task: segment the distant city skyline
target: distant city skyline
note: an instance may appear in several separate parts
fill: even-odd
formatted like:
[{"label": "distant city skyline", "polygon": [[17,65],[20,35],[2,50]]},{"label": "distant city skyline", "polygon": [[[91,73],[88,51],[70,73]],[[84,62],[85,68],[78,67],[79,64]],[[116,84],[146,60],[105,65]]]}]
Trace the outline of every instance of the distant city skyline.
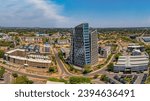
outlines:
[{"label": "distant city skyline", "polygon": [[68,27],[73,27],[78,24],[87,22],[88,23],[93,27],[103,28],[116,27],[150,27],[150,1],[146,0],[93,0],[20,0],[0,0],[0,8],[1,6],[0,13],[0,26],[5,27],[50,27],[54,28],[56,27],[61,28],[65,27],[70,28]]}]

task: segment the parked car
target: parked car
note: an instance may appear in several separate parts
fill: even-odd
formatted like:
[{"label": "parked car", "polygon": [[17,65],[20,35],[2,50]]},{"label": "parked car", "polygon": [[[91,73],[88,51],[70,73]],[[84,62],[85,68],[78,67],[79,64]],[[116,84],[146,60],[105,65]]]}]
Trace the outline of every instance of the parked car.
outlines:
[{"label": "parked car", "polygon": [[126,84],[126,82],[122,77],[119,81],[124,84]]},{"label": "parked car", "polygon": [[145,73],[142,79],[141,84],[144,84],[146,80],[148,75],[146,74]]},{"label": "parked car", "polygon": [[139,76],[135,75],[134,76],[131,82],[130,83],[130,84],[134,84],[136,80],[138,77]]},{"label": "parked car", "polygon": [[113,80],[109,78],[109,83],[111,84],[115,84],[117,83]]},{"label": "parked car", "polygon": [[115,79],[119,81],[120,80],[119,76],[115,75],[114,78]]}]

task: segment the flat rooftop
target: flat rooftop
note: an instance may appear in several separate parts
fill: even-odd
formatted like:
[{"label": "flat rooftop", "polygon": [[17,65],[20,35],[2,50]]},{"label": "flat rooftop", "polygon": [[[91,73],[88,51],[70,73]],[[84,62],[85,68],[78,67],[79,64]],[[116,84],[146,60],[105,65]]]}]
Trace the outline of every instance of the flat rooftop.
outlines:
[{"label": "flat rooftop", "polygon": [[10,54],[16,51],[20,51],[24,52],[26,50],[22,49],[13,49],[13,50],[6,52],[6,54]]},{"label": "flat rooftop", "polygon": [[31,55],[33,54],[29,55],[25,56],[26,57],[18,56],[10,55],[12,53],[16,51],[21,51],[25,52],[25,49],[16,49],[12,50],[6,53],[5,55],[8,55],[9,54],[9,57],[15,59],[25,61],[35,62],[40,63],[51,63],[51,61],[49,57],[50,56],[38,55]]},{"label": "flat rooftop", "polygon": [[146,55],[143,55],[139,56],[120,56],[116,64],[114,65],[117,66],[123,66],[128,67],[141,66],[148,65],[149,61],[149,59]]},{"label": "flat rooftop", "polygon": [[70,49],[68,48],[61,48],[61,51],[65,53],[69,53],[70,51]]},{"label": "flat rooftop", "polygon": [[146,42],[150,42],[150,37],[142,37],[143,41]]}]

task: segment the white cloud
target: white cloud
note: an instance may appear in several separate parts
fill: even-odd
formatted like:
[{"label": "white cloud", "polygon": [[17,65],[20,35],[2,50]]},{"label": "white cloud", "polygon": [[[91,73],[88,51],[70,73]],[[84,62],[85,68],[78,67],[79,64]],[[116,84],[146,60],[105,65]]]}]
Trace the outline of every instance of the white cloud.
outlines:
[{"label": "white cloud", "polygon": [[67,18],[59,14],[59,9],[63,8],[59,5],[54,4],[51,0],[48,1],[44,0],[27,0],[28,2],[32,4],[37,8],[38,8],[38,9],[43,11],[44,15],[50,19],[56,20],[56,21],[60,22],[64,22],[66,19]]},{"label": "white cloud", "polygon": [[25,27],[61,27],[65,26],[63,24],[68,22],[68,18],[62,15],[61,12],[62,14],[61,10],[63,10],[63,6],[59,5],[58,5],[50,0],[0,0],[0,26],[8,26]]}]

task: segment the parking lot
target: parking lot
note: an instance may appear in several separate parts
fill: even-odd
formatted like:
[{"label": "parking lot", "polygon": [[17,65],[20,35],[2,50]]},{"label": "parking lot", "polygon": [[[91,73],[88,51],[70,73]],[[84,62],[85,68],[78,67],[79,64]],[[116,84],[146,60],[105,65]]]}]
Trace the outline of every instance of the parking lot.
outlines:
[{"label": "parking lot", "polygon": [[108,79],[109,77],[108,83],[111,84],[145,84],[145,82],[148,76],[148,74],[125,74],[119,75],[115,74],[117,75],[115,75],[110,76],[109,74]]}]

